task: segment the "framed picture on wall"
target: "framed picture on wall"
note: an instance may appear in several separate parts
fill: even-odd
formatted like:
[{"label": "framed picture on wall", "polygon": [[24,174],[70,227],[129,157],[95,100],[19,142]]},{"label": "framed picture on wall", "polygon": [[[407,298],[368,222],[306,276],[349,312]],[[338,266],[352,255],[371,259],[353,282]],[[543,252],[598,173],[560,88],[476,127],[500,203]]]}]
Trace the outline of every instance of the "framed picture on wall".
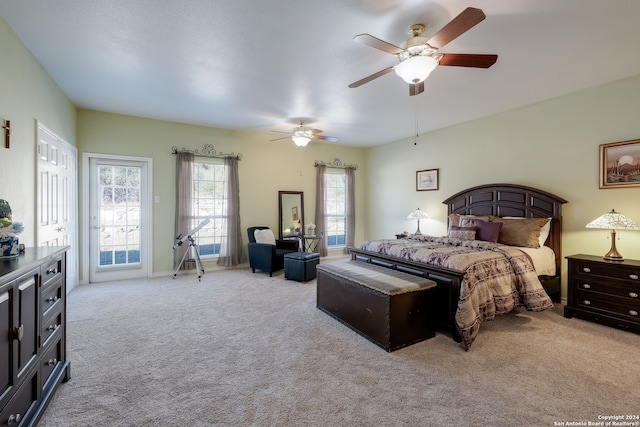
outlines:
[{"label": "framed picture on wall", "polygon": [[640,187],[640,140],[625,141],[600,145],[600,188],[609,188]]},{"label": "framed picture on wall", "polygon": [[298,221],[299,219],[298,208],[299,207],[296,206],[292,207],[292,217],[293,221]]},{"label": "framed picture on wall", "polygon": [[416,191],[423,191],[438,190],[439,186],[439,169],[431,169],[427,170],[416,171]]}]

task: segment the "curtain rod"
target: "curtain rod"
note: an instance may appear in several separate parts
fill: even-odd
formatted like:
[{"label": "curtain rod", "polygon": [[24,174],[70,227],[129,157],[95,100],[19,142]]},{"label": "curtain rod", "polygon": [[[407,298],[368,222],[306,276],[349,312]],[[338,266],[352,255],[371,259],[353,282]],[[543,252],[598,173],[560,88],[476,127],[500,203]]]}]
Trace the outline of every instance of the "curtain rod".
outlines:
[{"label": "curtain rod", "polygon": [[233,153],[218,153],[211,144],[205,144],[201,150],[196,149],[194,150],[190,150],[183,147],[179,150],[176,145],[172,147],[172,154],[177,154],[180,152],[192,153],[195,156],[201,157],[220,158],[235,158],[238,160],[242,160],[242,154],[240,153],[237,154]]},{"label": "curtain rod", "polygon": [[328,167],[337,168],[348,169],[352,169],[356,170],[358,166],[357,164],[343,164],[341,160],[339,158],[335,158],[332,162],[327,162],[315,160],[314,167],[321,165]]}]

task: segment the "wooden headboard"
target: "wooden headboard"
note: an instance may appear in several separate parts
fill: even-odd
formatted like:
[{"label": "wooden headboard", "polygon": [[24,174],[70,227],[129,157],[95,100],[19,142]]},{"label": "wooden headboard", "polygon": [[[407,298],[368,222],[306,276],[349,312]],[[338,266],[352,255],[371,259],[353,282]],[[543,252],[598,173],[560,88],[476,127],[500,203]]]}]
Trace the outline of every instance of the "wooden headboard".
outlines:
[{"label": "wooden headboard", "polygon": [[448,214],[456,213],[460,214],[481,215],[510,216],[533,218],[552,218],[549,237],[545,245],[554,250],[556,261],[556,275],[560,276],[561,268],[561,260],[562,204],[567,203],[567,201],[553,194],[534,188],[520,185],[508,184],[488,184],[473,187],[462,191],[450,197],[443,202],[448,205]]}]

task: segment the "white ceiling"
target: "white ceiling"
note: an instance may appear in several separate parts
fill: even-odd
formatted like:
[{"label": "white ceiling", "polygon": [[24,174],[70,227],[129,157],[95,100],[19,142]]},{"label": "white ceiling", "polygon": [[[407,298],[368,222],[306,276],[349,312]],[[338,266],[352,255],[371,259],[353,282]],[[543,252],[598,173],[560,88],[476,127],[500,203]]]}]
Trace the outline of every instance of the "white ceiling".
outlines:
[{"label": "white ceiling", "polygon": [[[640,73],[640,53],[636,44],[640,37],[640,0],[168,0],[119,0],[97,1],[75,0],[1,0],[0,14],[63,90],[78,107],[193,124],[264,133],[265,142],[275,137],[270,131],[290,131],[300,117],[346,145],[371,146],[414,136],[416,122],[420,133],[475,119]],[[439,66],[425,82],[425,92],[410,98],[408,85],[393,73],[351,90],[348,84],[397,63],[396,57],[352,41],[356,34],[367,33],[397,45],[409,37],[405,32],[411,24],[424,23],[429,37],[469,6],[482,9],[488,18],[443,48],[442,53],[498,53],[498,63],[488,69]]]}]

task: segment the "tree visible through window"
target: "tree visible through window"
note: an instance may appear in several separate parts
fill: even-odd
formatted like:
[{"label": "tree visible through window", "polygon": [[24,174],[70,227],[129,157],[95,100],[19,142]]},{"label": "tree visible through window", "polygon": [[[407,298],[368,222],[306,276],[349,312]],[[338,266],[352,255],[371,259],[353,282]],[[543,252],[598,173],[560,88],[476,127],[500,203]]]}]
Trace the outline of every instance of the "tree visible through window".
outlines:
[{"label": "tree visible through window", "polygon": [[327,247],[340,247],[345,245],[346,241],[346,176],[344,171],[331,171],[327,170],[325,174],[325,222]]},{"label": "tree visible through window", "polygon": [[193,165],[193,207],[192,230],[208,218],[210,222],[203,227],[193,236],[199,252],[202,257],[217,257],[220,253],[221,241],[227,238],[226,231],[227,211],[226,188],[226,168],[223,160],[207,159],[206,162],[195,161]]}]

